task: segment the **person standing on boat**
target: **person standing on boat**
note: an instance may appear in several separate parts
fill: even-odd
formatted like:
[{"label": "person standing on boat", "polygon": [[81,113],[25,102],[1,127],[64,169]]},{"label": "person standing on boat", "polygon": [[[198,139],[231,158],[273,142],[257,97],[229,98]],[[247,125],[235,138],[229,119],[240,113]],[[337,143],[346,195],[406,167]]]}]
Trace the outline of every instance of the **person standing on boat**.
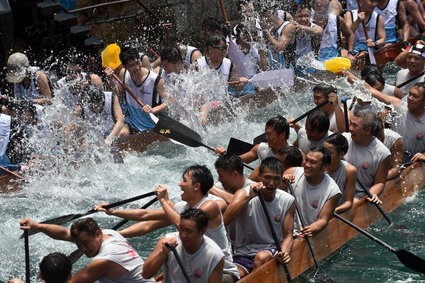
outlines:
[{"label": "person standing on boat", "polygon": [[14,53],[9,56],[7,63],[6,76],[7,81],[14,84],[14,96],[18,99],[27,99],[32,100],[34,104],[44,105],[49,103],[50,99],[52,98],[52,94],[48,79],[44,72],[35,67],[29,66],[29,61],[26,55],[21,53]]},{"label": "person standing on boat", "polygon": [[425,79],[425,45],[421,44],[417,44],[411,47],[407,55],[405,67],[407,68],[400,70],[397,74],[395,84],[397,86],[404,84],[403,86],[400,86],[400,88],[405,95],[409,94],[412,87],[418,82],[423,82]]},{"label": "person standing on boat", "polygon": [[[164,268],[164,283],[181,282],[186,282],[185,272],[191,282],[207,283],[228,282],[223,280],[224,255],[219,246],[212,240],[205,235],[209,220],[208,214],[201,209],[189,208],[180,214],[180,223],[178,228],[178,232],[168,234],[159,240],[155,248],[144,264],[142,276],[145,278],[153,277],[160,269],[162,265]],[[178,258],[171,252],[170,246],[175,249],[181,261],[181,266]]]},{"label": "person standing on boat", "polygon": [[[136,48],[124,48],[120,54],[120,59],[126,70],[120,78],[127,86],[140,100],[145,105],[142,108],[131,95],[125,91],[123,87],[119,88],[120,92],[117,96],[125,96],[127,106],[125,112],[125,123],[119,134],[121,136],[127,136],[132,133],[140,132],[148,130],[154,127],[156,125],[148,113],[155,114],[163,111],[167,108],[167,104],[164,100],[166,99],[166,94],[164,86],[164,81],[155,73],[141,66],[141,62],[139,58],[139,54]],[[112,69],[109,70],[108,76],[112,76]]]},{"label": "person standing on boat", "polygon": [[370,87],[368,87],[374,97],[386,104],[392,104],[395,108],[396,114],[392,127],[392,129],[402,136],[405,150],[412,156],[412,160],[417,160],[421,155],[425,153],[425,109],[424,111],[425,104],[425,82],[416,83],[411,89],[407,97],[407,102],[401,100],[395,97],[386,95]]},{"label": "person standing on boat", "polygon": [[263,37],[268,44],[267,56],[268,58],[269,68],[273,70],[289,68],[295,66],[295,52],[294,48],[295,32],[295,26],[288,21],[285,21],[280,18],[277,11],[269,11],[267,10],[262,12],[262,18],[260,23],[263,33]]},{"label": "person standing on boat", "polygon": [[303,215],[304,221],[306,226],[302,228],[297,214],[294,225],[295,234],[302,234],[305,236],[312,236],[316,233],[324,229],[328,223],[336,207],[341,196],[340,190],[338,186],[334,181],[325,171],[326,167],[330,165],[331,161],[331,152],[322,146],[318,146],[311,149],[306,155],[304,167],[296,167],[290,172],[286,171],[285,174],[292,173],[294,193]]},{"label": "person standing on boat", "polygon": [[[268,120],[265,126],[265,136],[266,142],[262,142],[256,145],[248,152],[240,155],[243,162],[249,163],[254,161],[258,159],[261,162],[268,157],[275,157],[279,149],[283,148],[288,146],[289,130],[289,124],[287,119],[279,115]],[[226,150],[221,147],[216,147],[215,152],[219,155],[224,154]]]},{"label": "person standing on boat", "polygon": [[[292,248],[293,240],[292,234],[295,208],[294,199],[290,194],[278,189],[282,182],[283,167],[280,161],[273,156],[262,161],[259,170],[260,182],[251,184],[241,189],[236,192],[224,215],[225,224],[228,225],[233,222],[236,227],[233,260],[235,262],[242,277],[246,275],[271,259],[274,258],[282,263],[288,263],[290,260],[290,253]],[[259,190],[263,195],[266,207],[272,219],[274,229],[278,238],[281,242],[281,252],[276,252],[278,251],[266,220],[262,205],[255,190]]]},{"label": "person standing on boat", "polygon": [[[384,45],[386,40],[386,36],[384,26],[384,19],[378,13],[374,11],[376,4],[373,0],[359,0],[360,6],[359,10],[346,11],[344,18],[347,27],[351,29],[354,34],[355,39],[353,53],[356,57],[361,56],[367,56],[368,48],[378,48]],[[364,22],[367,32],[367,36],[362,27],[362,22]]]},{"label": "person standing on boat", "polygon": [[343,159],[348,150],[348,140],[341,134],[334,134],[328,137],[327,137],[323,145],[331,154],[331,163],[326,167],[326,171],[339,187],[342,195],[338,202],[335,212],[339,214],[349,210],[352,208],[355,191],[355,186],[357,174],[357,169],[352,165]]},{"label": "person standing on boat", "polygon": [[[68,257],[61,253],[51,253],[43,258],[39,265],[40,271],[39,276],[44,282],[49,283],[70,283],[72,278],[72,264]],[[15,279],[9,280],[8,283],[25,283],[23,280],[16,278]]]},{"label": "person standing on boat", "polygon": [[293,145],[297,147],[306,155],[310,150],[312,148],[323,144],[326,138],[333,134],[329,129],[329,119],[328,115],[324,112],[320,110],[317,110],[312,113],[308,115],[306,122],[305,127],[302,127],[298,125],[293,125],[297,132],[297,138],[294,142]]},{"label": "person standing on boat", "polygon": [[73,275],[71,282],[91,283],[98,280],[102,283],[111,282],[119,283],[128,282],[141,283],[156,282],[152,279],[144,279],[141,274],[142,272],[144,261],[131,246],[129,242],[116,231],[109,229],[101,229],[93,218],[83,218],[73,223],[70,229],[58,225],[38,223],[26,218],[19,222],[22,230],[30,230],[37,229],[54,239],[72,242],[76,243],[79,249],[88,257],[93,259],[87,266]]},{"label": "person standing on boat", "polygon": [[330,124],[329,127],[329,131],[334,132],[344,132],[345,128],[344,115],[343,111],[341,107],[338,103],[337,90],[332,86],[328,84],[322,83],[318,83],[313,89],[313,103],[317,106],[325,102],[329,102],[328,104],[321,107],[321,111],[323,111],[329,116],[329,120]]},{"label": "person standing on boat", "polygon": [[348,139],[349,149],[343,158],[357,168],[357,177],[355,198],[354,203],[366,196],[362,186],[363,185],[365,189],[369,190],[373,197],[366,200],[376,203],[381,203],[378,196],[383,191],[391,165],[391,154],[388,148],[374,136],[379,123],[376,114],[369,110],[361,110],[352,117],[350,122],[349,133],[342,133]]},{"label": "person standing on boat", "polygon": [[401,39],[404,45],[408,46],[409,32],[409,25],[407,19],[404,1],[398,0],[377,0],[378,3],[374,10],[376,12],[384,18],[384,25],[386,36],[386,46],[390,46],[392,42],[393,43],[399,41],[397,33],[398,26],[401,30]]},{"label": "person standing on boat", "polygon": [[207,167],[198,165],[194,165],[186,169],[182,175],[183,180],[179,184],[182,191],[182,201],[173,204],[168,197],[168,190],[164,185],[159,185],[155,191],[163,209],[153,210],[144,209],[120,210],[112,209],[106,210],[103,208],[104,204],[97,206],[97,210],[106,212],[108,214],[140,222],[133,225],[119,232],[126,237],[130,237],[139,236],[152,231],[151,228],[155,229],[172,224],[178,229],[180,224],[180,213],[189,208],[197,208],[201,209],[207,213],[209,217],[209,223],[206,231],[206,235],[217,243],[222,250],[225,256],[225,260],[223,282],[234,282],[239,279],[239,273],[232,261],[231,251],[231,247],[225,230],[221,208],[225,204],[223,200],[208,194],[209,189],[213,186],[213,178],[211,173]]}]

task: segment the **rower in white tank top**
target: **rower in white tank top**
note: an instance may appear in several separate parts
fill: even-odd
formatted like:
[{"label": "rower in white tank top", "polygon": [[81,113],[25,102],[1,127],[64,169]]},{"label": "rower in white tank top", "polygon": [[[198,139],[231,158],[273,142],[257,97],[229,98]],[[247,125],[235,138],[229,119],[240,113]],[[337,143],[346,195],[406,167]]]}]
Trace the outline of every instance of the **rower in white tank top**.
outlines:
[{"label": "rower in white tank top", "polygon": [[309,152],[311,148],[322,145],[327,137],[333,134],[331,131],[328,131],[321,140],[317,141],[311,141],[308,139],[305,127],[301,127],[303,128],[300,128],[297,134],[298,149],[299,148],[305,155]]},{"label": "rower in white tank top", "polygon": [[329,175],[335,182],[338,186],[340,190],[342,195],[338,202],[337,206],[339,206],[345,202],[345,195],[346,175],[346,167],[347,161],[343,160],[341,160],[339,168],[332,174],[329,174]]}]

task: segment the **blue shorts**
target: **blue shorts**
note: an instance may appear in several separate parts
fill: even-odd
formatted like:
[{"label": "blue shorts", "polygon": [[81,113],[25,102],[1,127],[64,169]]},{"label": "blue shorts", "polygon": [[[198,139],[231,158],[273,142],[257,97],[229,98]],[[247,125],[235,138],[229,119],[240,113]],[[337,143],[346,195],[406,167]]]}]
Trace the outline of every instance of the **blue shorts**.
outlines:
[{"label": "blue shorts", "polygon": [[[239,266],[244,269],[247,273],[250,273],[252,271],[254,263],[254,257],[235,256],[233,256],[233,261],[235,264],[235,265]],[[278,252],[277,249],[272,248],[270,249],[266,249],[261,251],[268,251],[274,257],[277,253]]]}]

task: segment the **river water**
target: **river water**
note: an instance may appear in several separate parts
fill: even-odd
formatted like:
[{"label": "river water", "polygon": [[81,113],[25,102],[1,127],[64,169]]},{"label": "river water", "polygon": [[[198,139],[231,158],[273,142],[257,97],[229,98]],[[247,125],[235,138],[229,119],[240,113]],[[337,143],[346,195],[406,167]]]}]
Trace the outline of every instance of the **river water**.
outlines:
[{"label": "river water", "polygon": [[[28,177],[28,184],[19,192],[0,195],[0,205],[2,209],[0,225],[0,280],[6,281],[14,277],[24,277],[25,270],[24,257],[24,241],[18,237],[22,234],[18,223],[24,216],[40,221],[64,215],[88,211],[96,204],[103,202],[113,202],[151,191],[160,183],[168,186],[171,199],[178,202],[181,193],[178,185],[184,168],[194,164],[206,164],[218,179],[213,166],[216,156],[206,148],[191,148],[166,142],[155,144],[142,154],[128,153],[124,159],[124,164],[116,164],[100,150],[91,150],[77,157],[62,157],[62,150],[56,150],[46,163],[36,166],[33,174]],[[393,254],[362,236],[358,236],[346,246],[325,261],[324,268],[329,275],[338,282],[425,282],[424,276],[410,271],[401,264]],[[308,85],[301,90],[291,91],[284,89],[277,101],[263,109],[235,109],[236,118],[223,121],[217,125],[203,129],[196,125],[190,126],[200,133],[205,143],[211,146],[226,146],[231,136],[248,142],[262,132],[267,119],[278,114],[287,117],[297,117],[314,106],[311,97],[312,85]],[[409,250],[425,258],[425,192],[417,194],[390,215],[396,223],[401,223],[411,229],[404,231],[389,228],[382,219],[368,229],[395,247]],[[42,233],[30,237],[31,280],[37,282],[38,262],[47,254],[53,252],[62,252],[68,254],[76,249],[75,244],[53,240]],[[141,237],[134,238],[130,240],[140,254],[145,258],[149,255],[159,238],[173,228],[166,228]],[[119,219],[100,213],[93,215],[103,228],[112,227]],[[84,255],[74,266],[74,271],[78,270],[90,262]],[[334,82],[342,93],[341,97],[346,94],[346,86],[338,80]],[[126,207],[136,208],[142,206],[147,200],[128,204]],[[60,142],[55,140],[54,144],[46,147],[60,147]],[[295,139],[295,133],[291,132],[290,140]],[[303,281],[307,282],[312,277],[307,275]],[[46,145],[46,141],[38,141],[38,144]],[[160,207],[156,202],[151,208]],[[394,74],[395,68],[390,69],[390,73]],[[205,81],[211,81],[210,77],[205,77]]]}]

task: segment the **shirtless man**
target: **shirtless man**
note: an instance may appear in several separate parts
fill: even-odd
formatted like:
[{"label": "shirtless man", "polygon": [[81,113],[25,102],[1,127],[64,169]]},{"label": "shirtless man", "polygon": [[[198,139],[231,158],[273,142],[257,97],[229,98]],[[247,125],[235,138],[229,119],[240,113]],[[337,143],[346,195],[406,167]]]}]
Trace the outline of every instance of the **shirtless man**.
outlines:
[{"label": "shirtless man", "polygon": [[303,233],[306,236],[312,236],[322,230],[326,227],[334,211],[341,196],[341,193],[337,185],[328,174],[324,170],[330,165],[331,159],[331,152],[322,146],[311,149],[307,154],[304,167],[298,167],[293,170],[294,184],[293,183],[294,192],[304,219],[305,227],[302,227],[298,219],[298,214],[295,220],[295,234]]},{"label": "shirtless man", "polygon": [[[293,242],[292,232],[295,207],[293,197],[282,190],[278,189],[282,181],[283,167],[280,161],[273,156],[262,161],[259,170],[260,178],[261,182],[252,184],[236,192],[224,215],[226,225],[234,222],[236,233],[233,259],[237,266],[242,277],[274,257],[281,263],[286,263],[290,261],[289,254],[291,250]],[[261,203],[253,189],[260,190],[263,195],[269,213],[274,220],[273,224],[277,237],[281,242],[281,252],[277,252],[274,240],[267,224]]]},{"label": "shirtless man", "polygon": [[[126,70],[120,78],[133,92],[141,101],[144,105],[144,108],[136,102],[133,97],[120,86],[119,89],[118,97],[124,97],[127,104],[125,111],[125,123],[119,135],[122,136],[126,136],[132,133],[149,130],[155,126],[155,124],[148,113],[156,114],[162,112],[167,108],[167,104],[164,100],[166,99],[166,94],[164,86],[164,81],[155,73],[141,66],[141,62],[139,58],[139,54],[137,50],[133,48],[123,48],[123,49],[120,55],[120,59]],[[113,69],[109,69],[108,76],[112,76]]]},{"label": "shirtless man", "polygon": [[178,228],[180,227],[180,213],[189,208],[197,208],[201,209],[207,213],[209,217],[208,227],[205,235],[209,237],[219,245],[225,255],[225,260],[223,282],[234,282],[239,279],[239,274],[231,258],[231,247],[227,237],[219,202],[222,201],[208,195],[208,191],[213,185],[213,178],[210,171],[204,166],[196,165],[186,169],[182,175],[183,180],[179,184],[182,191],[182,201],[175,204],[170,201],[168,197],[168,191],[165,186],[159,185],[156,190],[158,198],[161,204],[163,209],[152,210],[144,209],[118,210],[112,209],[106,210],[103,208],[104,204],[96,207],[100,211],[104,211],[108,214],[135,221],[141,221],[119,232],[124,236],[129,237],[139,236],[157,229],[171,224]]},{"label": "shirtless man", "polygon": [[[155,248],[145,263],[143,270],[143,277],[149,278],[155,275],[159,270],[161,266],[164,266],[164,282],[185,282],[185,276],[183,272],[187,272],[191,282],[205,282],[212,283],[223,282],[223,277],[224,255],[219,246],[212,240],[205,235],[208,223],[208,214],[200,209],[190,208],[180,214],[180,223],[178,228],[178,232],[168,234],[163,238],[159,240]],[[176,257],[171,252],[170,246],[174,247],[177,253],[184,263],[185,271],[183,271]]]},{"label": "shirtless man", "polygon": [[339,134],[334,134],[328,137],[327,137],[323,145],[327,149],[331,152],[331,162],[326,170],[330,177],[335,181],[339,188],[342,194],[341,198],[340,198],[334,213],[342,213],[352,208],[355,191],[355,184],[356,180],[357,172],[356,168],[343,159],[345,154],[348,150],[348,141],[343,135]]},{"label": "shirtless man", "polygon": [[91,218],[80,219],[73,224],[70,229],[58,225],[38,223],[28,218],[24,218],[20,223],[22,230],[28,230],[37,229],[54,239],[67,241],[76,243],[79,249],[88,257],[93,259],[87,266],[76,273],[72,277],[70,283],[77,282],[85,282],[90,283],[98,280],[101,282],[133,282],[137,283],[150,282],[155,282],[155,279],[143,279],[141,274],[143,267],[144,261],[124,238],[118,232],[108,229],[100,229],[96,221]]}]

